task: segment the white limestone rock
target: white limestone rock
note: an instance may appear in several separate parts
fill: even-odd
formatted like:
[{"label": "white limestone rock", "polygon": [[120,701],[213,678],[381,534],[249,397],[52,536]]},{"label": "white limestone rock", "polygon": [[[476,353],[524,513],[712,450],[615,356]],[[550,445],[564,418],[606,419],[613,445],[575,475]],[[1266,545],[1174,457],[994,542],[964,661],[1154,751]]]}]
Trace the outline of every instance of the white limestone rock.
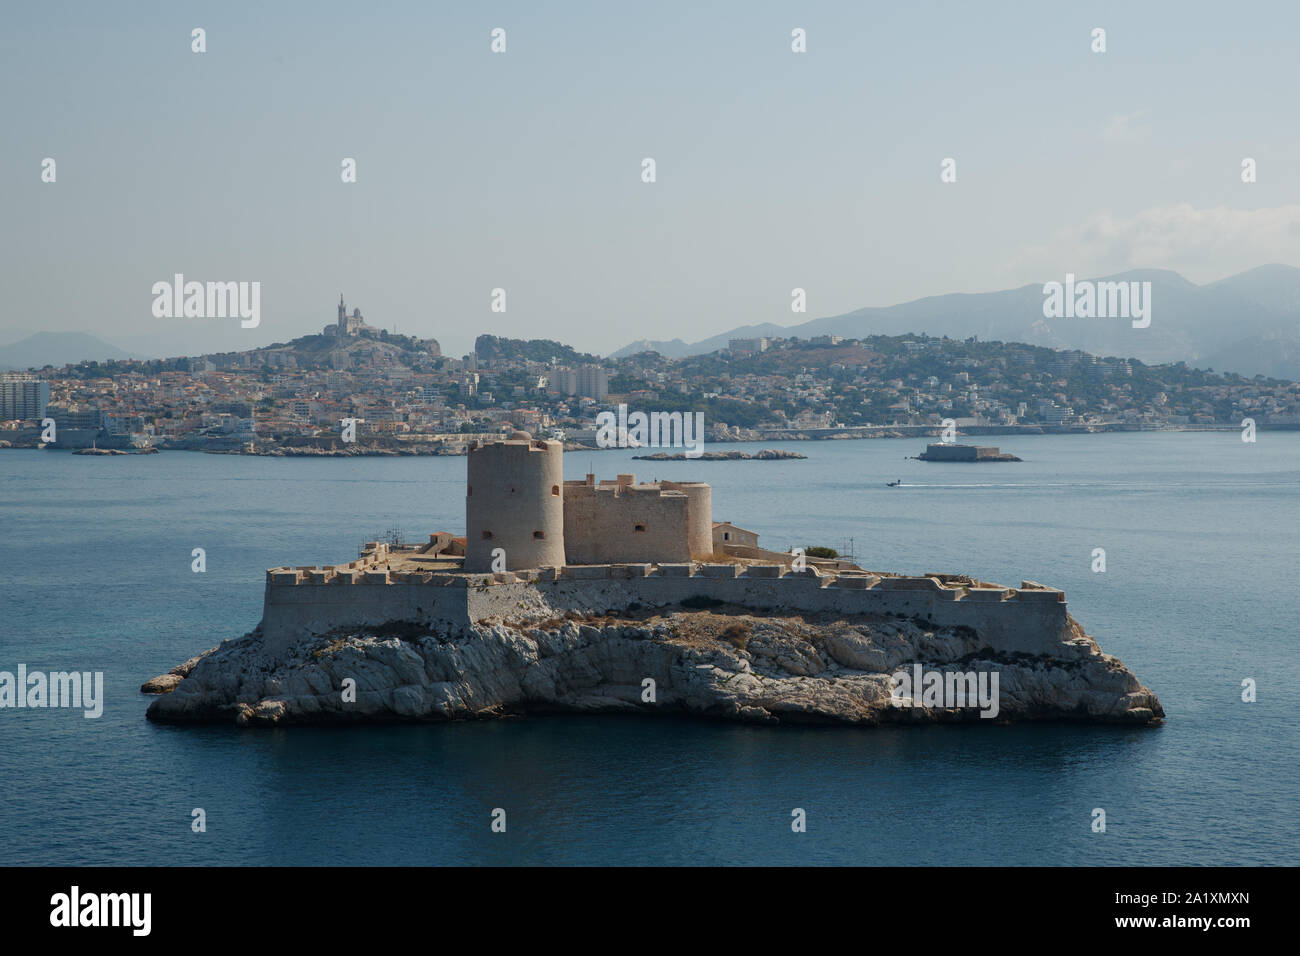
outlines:
[{"label": "white limestone rock", "polygon": [[[892,673],[920,662],[926,670],[999,672],[999,721],[1066,719],[1145,724],[1158,722],[1165,714],[1154,694],[1073,622],[1054,654],[1002,654],[969,628],[942,628],[900,619],[845,618],[664,609],[637,619],[596,617],[509,622],[494,620],[463,628],[385,628],[303,637],[271,654],[258,631],[220,645],[184,665],[189,673],[148,707],[149,719],[166,722],[233,721],[241,725],[465,719],[557,711],[681,713],[760,723],[807,721],[872,725],[893,722],[980,720],[977,708],[900,708],[892,705]],[[655,680],[656,701],[642,701],[642,680]],[[344,700],[344,680],[355,681],[355,700]]]}]

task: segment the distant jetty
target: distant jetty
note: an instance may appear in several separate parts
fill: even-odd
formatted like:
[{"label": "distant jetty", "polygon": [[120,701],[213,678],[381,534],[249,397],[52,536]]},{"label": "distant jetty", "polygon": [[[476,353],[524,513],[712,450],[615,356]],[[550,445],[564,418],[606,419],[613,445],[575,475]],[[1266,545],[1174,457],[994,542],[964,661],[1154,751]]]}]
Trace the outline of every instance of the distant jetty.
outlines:
[{"label": "distant jetty", "polygon": [[794,452],[770,449],[766,449],[752,454],[738,451],[708,452],[693,457],[681,452],[672,454],[661,452],[650,455],[633,456],[634,460],[659,461],[721,461],[744,460],[792,460],[807,459],[805,455]]},{"label": "distant jetty", "polygon": [[151,447],[127,450],[106,448],[90,447],[92,448],[82,448],[74,450],[72,454],[94,456],[118,456],[148,454],[158,454],[158,448]]},{"label": "distant jetty", "polygon": [[942,462],[1019,462],[1023,460],[1014,455],[1001,453],[999,448],[994,446],[978,446],[947,443],[930,443],[922,454],[915,456],[916,460]]}]

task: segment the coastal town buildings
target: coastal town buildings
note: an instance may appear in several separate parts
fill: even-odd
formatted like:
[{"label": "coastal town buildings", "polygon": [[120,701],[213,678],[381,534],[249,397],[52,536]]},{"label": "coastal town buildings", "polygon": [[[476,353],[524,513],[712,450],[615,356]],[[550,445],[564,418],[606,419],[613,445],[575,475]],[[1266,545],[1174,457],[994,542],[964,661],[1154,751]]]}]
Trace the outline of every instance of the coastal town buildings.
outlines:
[{"label": "coastal town buildings", "polygon": [[50,389],[48,383],[32,375],[7,373],[0,375],[0,421],[13,420],[38,420],[44,418],[46,409],[50,399]]},{"label": "coastal town buildings", "polygon": [[53,417],[64,440],[217,450],[338,449],[346,419],[355,440],[401,451],[463,453],[471,435],[499,436],[515,427],[593,445],[597,413],[624,405],[645,411],[703,411],[710,440],[775,439],[837,433],[887,434],[890,429],[935,429],[950,420],[958,429],[1087,429],[1236,426],[1248,417],[1264,428],[1300,425],[1300,384],[1199,371],[1182,364],[1155,367],[1124,359],[1010,343],[988,343],[916,336],[781,338],[733,342],[731,349],[674,360],[649,352],[603,360],[552,342],[527,342],[482,335],[474,353],[462,359],[442,355],[436,340],[401,336],[368,323],[340,297],[336,320],[319,334],[263,349],[152,361],[89,362],[4,376],[0,383],[0,439],[15,447],[40,443],[39,420]]}]

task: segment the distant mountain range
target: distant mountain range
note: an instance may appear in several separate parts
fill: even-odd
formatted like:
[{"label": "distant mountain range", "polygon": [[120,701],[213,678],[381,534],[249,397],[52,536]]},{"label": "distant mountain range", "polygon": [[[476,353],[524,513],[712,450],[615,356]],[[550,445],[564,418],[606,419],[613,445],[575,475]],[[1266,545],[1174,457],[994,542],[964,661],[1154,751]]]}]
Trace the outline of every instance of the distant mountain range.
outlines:
[{"label": "distant mountain range", "polygon": [[[616,358],[652,349],[672,359],[726,349],[731,338],[839,335],[847,338],[918,333],[964,339],[974,335],[985,341],[1019,342],[1058,349],[1076,349],[1103,356],[1135,358],[1152,365],[1182,361],[1198,368],[1300,380],[1300,269],[1274,263],[1204,285],[1196,285],[1171,270],[1139,270],[1092,280],[1152,282],[1152,314],[1149,328],[1134,329],[1128,319],[1044,318],[1042,284],[995,292],[936,296],[886,307],[871,307],[786,327],[770,323],[739,327],[697,342],[639,340],[612,354]],[[191,340],[188,348],[161,335],[107,340],[85,332],[38,332],[9,345],[0,345],[0,371],[75,364],[86,360],[143,359],[251,348],[268,343],[242,340],[237,347],[226,334],[213,333],[201,352]],[[482,335],[478,343],[488,350],[506,341]],[[555,342],[546,355],[570,354],[568,349]],[[1048,277],[1048,281],[1063,281],[1064,275]]]},{"label": "distant mountain range", "polygon": [[[740,327],[695,343],[640,340],[612,354],[616,358],[651,349],[674,359],[727,348],[729,338],[835,335],[854,338],[877,334],[894,335],[910,333],[1024,343],[1058,349],[1076,349],[1099,355],[1136,358],[1151,365],[1183,361],[1195,367],[1300,380],[1300,269],[1274,263],[1204,285],[1196,285],[1171,270],[1137,270],[1093,281],[1151,281],[1152,319],[1149,328],[1135,329],[1127,319],[1044,318],[1042,283],[998,292],[935,296],[887,307],[871,307],[790,326],[767,324]],[[1045,280],[1062,282],[1064,274]]]},{"label": "distant mountain range", "polygon": [[0,346],[0,370],[25,370],[29,368],[41,368],[47,365],[61,366],[89,360],[126,359],[134,356],[94,336],[80,332],[38,332],[12,344]]},{"label": "distant mountain range", "polygon": [[[83,362],[130,359],[146,360],[250,350],[271,344],[273,333],[268,329],[249,336],[240,335],[236,327],[194,326],[189,328],[175,327],[146,334],[114,336],[102,336],[85,332],[37,332],[13,342],[0,345],[0,371],[41,368],[48,364],[56,367]],[[21,337],[21,330],[8,334]]]}]

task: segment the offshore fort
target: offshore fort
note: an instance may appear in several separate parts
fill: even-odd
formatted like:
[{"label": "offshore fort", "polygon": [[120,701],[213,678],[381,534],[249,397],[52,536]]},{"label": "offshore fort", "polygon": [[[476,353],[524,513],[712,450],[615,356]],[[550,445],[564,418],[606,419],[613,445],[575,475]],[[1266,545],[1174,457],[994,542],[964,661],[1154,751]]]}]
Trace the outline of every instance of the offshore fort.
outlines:
[{"label": "offshore fort", "polygon": [[[633,475],[564,481],[562,444],[517,430],[502,440],[471,444],[467,458],[466,535],[434,532],[424,544],[371,541],[354,561],[332,566],[284,566],[267,570],[263,617],[257,629],[197,656],[141,688],[161,695],[148,709],[149,719],[168,722],[231,721],[244,725],[479,718],[538,712],[675,712],[758,722],[807,721],[859,724],[979,720],[972,689],[990,675],[999,698],[992,710],[1000,720],[1066,719],[1152,724],[1164,717],[1160,702],[1119,660],[1104,653],[1068,612],[1064,592],[1029,581],[1007,588],[963,574],[904,575],[867,571],[847,561],[760,549],[757,533],[712,518],[712,488],[703,482],[637,482]],[[940,691],[898,693],[899,672],[935,674]],[[943,695],[967,681],[971,696]]]},{"label": "offshore fort", "polygon": [[997,446],[974,446],[941,442],[928,444],[926,450],[915,458],[918,460],[936,462],[1018,462],[1023,460],[1009,453],[1002,453]]}]

